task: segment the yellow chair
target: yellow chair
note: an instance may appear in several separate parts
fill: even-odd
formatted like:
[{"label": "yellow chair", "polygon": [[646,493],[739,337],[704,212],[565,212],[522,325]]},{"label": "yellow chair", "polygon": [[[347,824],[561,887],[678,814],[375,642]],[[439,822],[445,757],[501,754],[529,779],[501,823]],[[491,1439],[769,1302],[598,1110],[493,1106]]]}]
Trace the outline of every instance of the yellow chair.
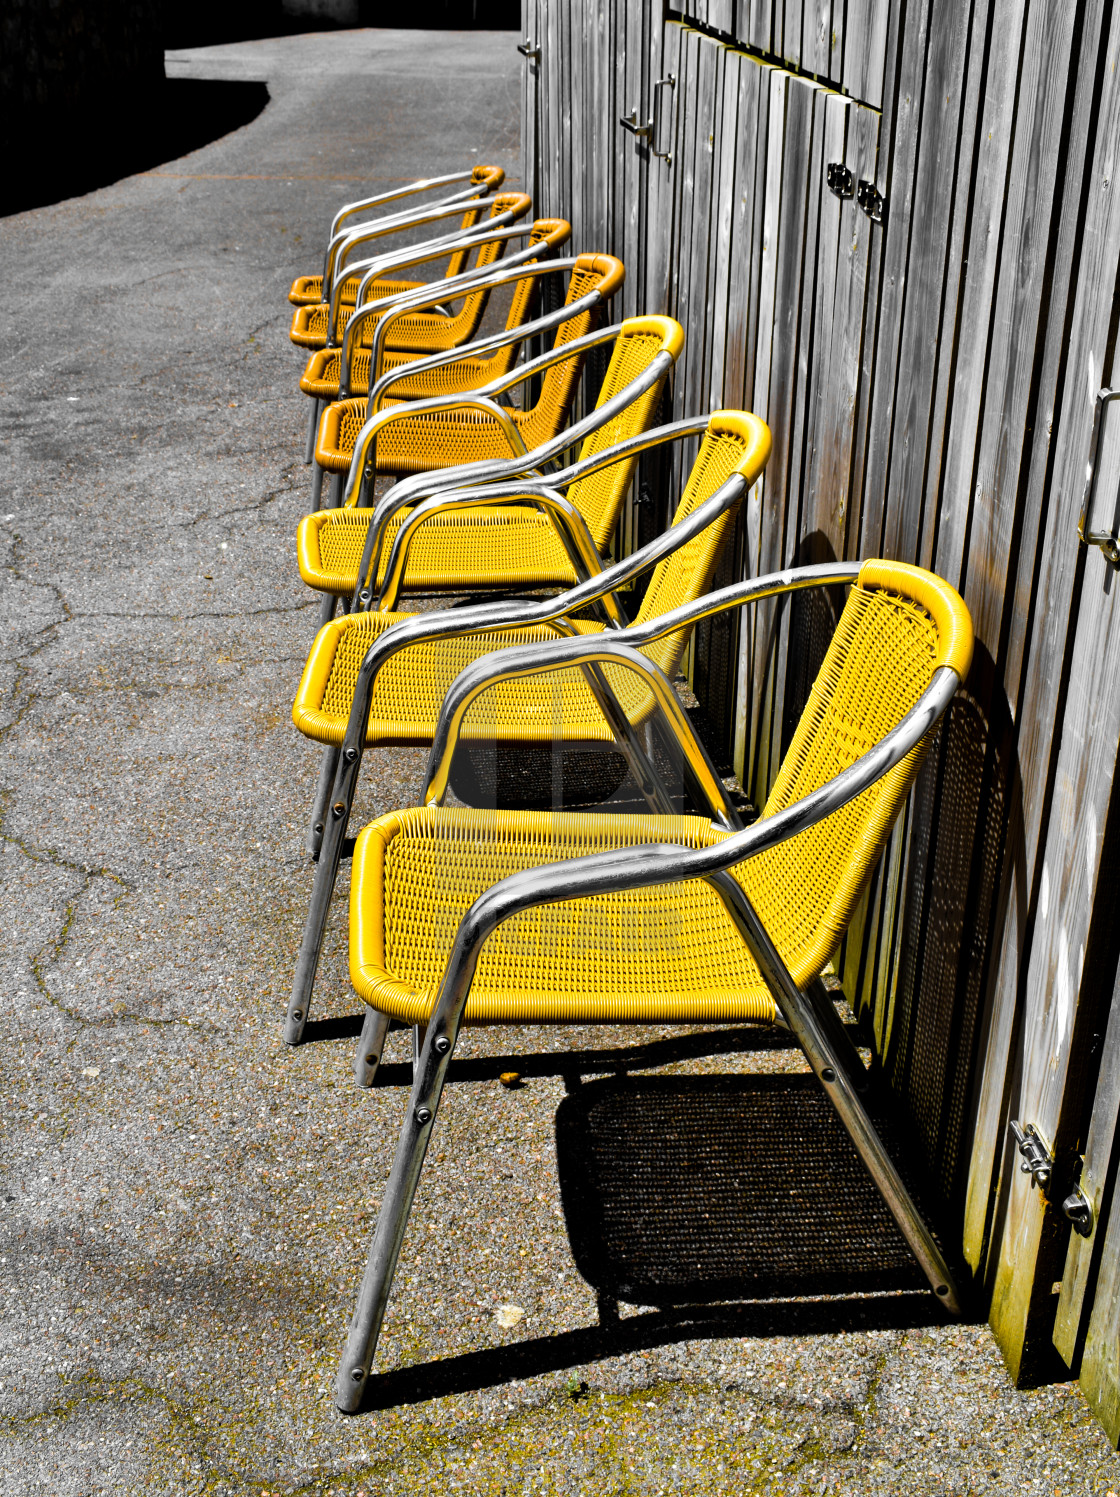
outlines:
[{"label": "yellow chair", "polygon": [[[618,420],[638,393],[634,380],[645,381],[655,364],[662,379],[675,360],[684,339],[678,324],[664,317],[633,318],[594,333],[581,332],[622,278],[610,257],[597,256],[585,274],[578,261],[572,279],[590,294],[577,298],[549,353],[471,392],[387,405],[363,422],[362,402],[340,402],[327,408],[320,426],[316,457],[335,466],[330,498],[344,504],[305,516],[296,534],[300,575],[308,586],[335,597],[353,593],[360,578],[382,577],[387,549],[432,474],[446,469],[443,490],[462,482],[491,481],[536,469],[582,439],[589,427],[565,428],[585,358],[593,347],[616,343],[592,413],[592,427]],[[430,525],[412,542],[404,587],[425,591],[467,590],[480,587],[567,586],[579,575],[550,525],[537,523],[534,509],[506,504],[501,515],[479,514],[467,529]],[[583,517],[599,552],[608,547],[617,521],[618,507],[591,506]],[[375,474],[416,475],[416,482],[397,485],[371,509],[361,502],[362,491]],[[497,397],[537,374],[543,374],[538,401],[522,409],[498,406]],[[618,438],[606,429],[599,439],[606,445]],[[649,425],[656,413],[652,403],[644,424]],[[341,476],[350,462],[345,492]]]},{"label": "yellow chair", "polygon": [[[378,375],[397,369],[423,355],[458,350],[463,343],[462,322],[469,298],[463,298],[463,306],[455,316],[414,304],[421,292],[444,306],[456,302],[455,285],[447,280],[421,285],[409,295],[406,307],[396,296],[388,307],[384,297],[373,299],[363,295],[360,312],[348,319],[342,345],[313,351],[299,383],[304,394],[325,402],[348,396],[368,395],[374,327],[383,318],[392,317],[391,337],[382,342]],[[505,340],[491,359],[467,358],[439,365],[439,378],[411,382],[403,378],[392,385],[397,398],[412,398],[472,388],[510,370],[521,340]],[[505,260],[505,268],[554,255],[570,238],[570,225],[563,219],[537,219],[530,228],[498,231],[506,240],[528,234],[526,250]],[[516,281],[504,329],[512,333],[528,321],[535,298],[537,279],[527,276]],[[456,252],[445,248],[429,257],[433,259]],[[479,267],[468,278],[473,282]]]},{"label": "yellow chair", "polygon": [[[944,1257],[906,1189],[859,1096],[867,1075],[818,979],[839,941],[909,792],[930,735],[970,666],[973,628],[963,601],[946,582],[920,569],[886,560],[793,570],[733,586],[626,631],[497,651],[464,670],[447,696],[430,758],[423,806],[383,816],[360,833],[355,850],[351,890],[351,982],[371,1009],[362,1040],[376,1050],[392,1016],[425,1030],[408,1107],[336,1383],[336,1402],[346,1412],[359,1407],[451,1056],[462,1024],[784,1022],[800,1045],[943,1307],[959,1314],[959,1299]],[[574,668],[598,668],[612,681],[633,671],[653,697],[708,808],[704,816],[494,812],[440,807],[454,743],[473,702],[498,683]],[[665,677],[645,652],[657,639],[702,617],[800,587],[851,583],[849,597],[761,818],[744,829]]]},{"label": "yellow chair", "polygon": [[[391,278],[393,270],[422,263],[443,245],[455,246],[449,258],[448,279],[453,265],[457,276],[465,272],[470,254],[475,253],[475,270],[481,271],[499,260],[506,244],[505,238],[486,236],[484,229],[518,222],[531,209],[531,197],[521,193],[499,193],[490,200],[489,221],[472,234],[457,233],[385,257],[347,269],[364,272],[354,281],[355,296],[363,295],[368,302],[413,291],[432,289],[421,283]],[[342,293],[354,278],[350,275],[327,298],[317,303],[296,306],[288,336],[295,345],[314,350],[338,344],[355,307],[343,300]],[[485,310],[487,296],[484,290],[467,299],[455,320],[459,343],[468,340],[476,330]],[[366,273],[371,267],[386,275],[371,279]],[[353,236],[346,245],[357,245],[359,239]]]},{"label": "yellow chair", "polygon": [[[387,611],[350,613],[323,626],[312,646],[293,705],[293,720],[301,732],[327,747],[312,815],[310,848],[319,858],[286,1021],[285,1039],[294,1045],[302,1038],[337,873],[344,853],[353,793],[365,748],[431,743],[444,697],[459,672],[471,661],[500,646],[601,634],[607,624],[585,616],[589,608],[604,604],[608,623],[625,623],[615,592],[653,566],[651,579],[635,621],[639,625],[701,596],[709,587],[722,550],[732,536],[739,504],[762,470],[770,451],[770,430],[753,414],[727,411],[661,428],[607,449],[589,442],[582,460],[548,487],[497,486],[523,501],[534,493],[545,503],[563,487],[578,509],[580,490],[605,488],[607,502],[618,505],[629,486],[639,453],[676,439],[703,437],[671,527],[648,546],[564,595],[531,603],[520,601],[420,615]],[[624,778],[627,760],[601,752],[615,737],[589,681],[577,670],[564,676],[558,700],[551,680],[542,676],[497,691],[485,716],[470,719],[463,735],[468,741],[495,740],[520,771],[544,779],[551,765],[539,762],[556,736],[578,753],[588,800],[605,799]],[[632,675],[618,682],[616,724],[629,739],[643,727],[654,701]],[[469,520],[482,508],[493,510],[493,486],[439,497],[442,514]],[[691,630],[683,629],[661,637],[649,649],[650,658],[671,678],[678,666]],[[338,780],[340,750],[354,709],[367,725]],[[590,766],[588,749],[607,762]]]},{"label": "yellow chair", "polygon": [[[334,268],[343,245],[360,233],[370,235],[356,242],[365,243],[371,238],[383,238],[462,214],[461,230],[465,232],[477,224],[482,212],[482,200],[499,188],[504,180],[504,171],[497,166],[482,165],[463,172],[417,181],[403,187],[344,205],[332,219],[322,274],[296,277],[288,294],[289,301],[296,306],[320,303],[329,296]],[[362,215],[407,198],[443,188],[454,187],[455,191],[441,198],[403,210],[397,207],[373,220],[362,219]],[[357,288],[357,278],[348,278],[342,289],[342,299],[353,305]],[[465,256],[448,268],[448,276],[459,274],[466,264]]]}]

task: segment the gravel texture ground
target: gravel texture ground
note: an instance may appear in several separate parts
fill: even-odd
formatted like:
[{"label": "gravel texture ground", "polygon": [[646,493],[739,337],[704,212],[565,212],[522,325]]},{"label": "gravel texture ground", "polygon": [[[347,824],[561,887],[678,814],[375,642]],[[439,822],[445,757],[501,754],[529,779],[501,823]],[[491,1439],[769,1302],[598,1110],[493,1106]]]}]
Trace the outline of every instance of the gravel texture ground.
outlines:
[{"label": "gravel texture ground", "polygon": [[[870,1294],[814,1295],[811,1271],[796,1296],[656,1309],[598,1298],[594,1258],[642,1240],[657,1259],[661,1199],[640,1199],[614,1247],[573,1247],[572,1201],[587,1184],[579,1098],[670,1099],[685,1127],[691,1099],[716,1093],[744,1107],[758,1076],[797,1085],[794,1053],[738,1033],[492,1032],[469,1034],[456,1061],[391,1304],[369,1411],[349,1420],[336,1413],[329,1389],[409,1083],[406,1034],[392,1034],[379,1086],[363,1094],[349,1080],[357,1004],[347,990],[343,922],[334,921],[308,1045],[286,1050],[279,1028],[311,877],[301,840],[317,758],[290,725],[289,706],[316,616],[294,568],[293,533],[309,487],[286,290],[293,274],[314,268],[332,207],[367,184],[494,159],[517,173],[519,61],[511,34],[364,33],[223,47],[169,58],[172,75],[267,80],[272,102],[252,124],[186,158],[94,194],[0,222],[0,255],[10,314],[0,384],[3,412],[2,858],[5,921],[0,1214],[0,1494],[264,1494],[733,1492],[1118,1493],[1120,1465],[1073,1383],[1017,1393],[984,1324],[945,1325],[928,1295],[891,1281]],[[417,793],[421,755],[386,751],[366,760],[363,815],[405,804]],[[723,1240],[696,1227],[677,1258]],[[526,1081],[511,1091],[497,1077],[515,1067]]]}]

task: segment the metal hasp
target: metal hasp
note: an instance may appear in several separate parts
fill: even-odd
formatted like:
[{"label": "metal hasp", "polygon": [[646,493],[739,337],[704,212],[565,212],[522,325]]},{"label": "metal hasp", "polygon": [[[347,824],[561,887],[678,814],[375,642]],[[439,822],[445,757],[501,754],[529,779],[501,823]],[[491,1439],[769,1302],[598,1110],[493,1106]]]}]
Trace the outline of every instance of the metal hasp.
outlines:
[{"label": "metal hasp", "polygon": [[[1032,1178],[1032,1189],[1037,1184],[1043,1193],[1047,1192],[1053,1176],[1054,1160],[1034,1125],[1029,1123],[1024,1127],[1012,1119],[1008,1124],[1024,1161],[1020,1167],[1023,1173],[1029,1173]],[[1088,1201],[1077,1186],[1061,1201],[1061,1210],[1079,1235],[1086,1237],[1091,1235],[1093,1228],[1092,1211]]]},{"label": "metal hasp", "polygon": [[850,168],[840,162],[829,162],[827,168],[826,177],[828,189],[842,199],[851,198],[855,192],[855,182],[854,175]]},{"label": "metal hasp", "polygon": [[1009,1126],[1024,1161],[1020,1168],[1023,1173],[1029,1173],[1032,1177],[1032,1190],[1036,1184],[1044,1191],[1049,1187],[1053,1169],[1053,1160],[1050,1154],[1033,1124],[1028,1123],[1025,1129],[1016,1120],[1011,1120]]},{"label": "metal hasp", "polygon": [[638,106],[634,106],[628,115],[620,117],[619,122],[624,129],[639,139],[644,139],[650,142],[650,155],[671,164],[671,153],[657,149],[656,141],[659,117],[660,91],[664,88],[675,89],[676,77],[670,74],[655,81],[652,87],[652,100],[650,117],[644,125],[638,123]]},{"label": "metal hasp", "polygon": [[541,49],[539,45],[534,43],[528,37],[521,43],[517,44],[517,51],[529,60],[534,61],[538,60],[541,56]]},{"label": "metal hasp", "polygon": [[864,179],[859,181],[856,193],[857,204],[873,222],[882,223],[884,216],[884,199],[872,181]]},{"label": "metal hasp", "polygon": [[1078,532],[1082,542],[1098,546],[1112,566],[1120,569],[1120,485],[1118,489],[1110,522],[1100,529],[1095,526],[1095,505],[1099,445],[1105,407],[1109,401],[1120,397],[1120,389],[1100,388],[1095,398],[1093,426],[1086,472],[1086,482],[1082,509],[1078,524]]}]

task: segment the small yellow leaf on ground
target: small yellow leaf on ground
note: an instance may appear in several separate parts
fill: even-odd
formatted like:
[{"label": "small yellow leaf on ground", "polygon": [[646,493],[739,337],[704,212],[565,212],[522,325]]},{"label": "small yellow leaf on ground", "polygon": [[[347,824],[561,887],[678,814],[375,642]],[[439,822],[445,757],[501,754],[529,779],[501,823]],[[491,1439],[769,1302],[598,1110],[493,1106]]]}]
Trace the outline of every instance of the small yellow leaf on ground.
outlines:
[{"label": "small yellow leaf on ground", "polygon": [[525,1313],[522,1308],[511,1304],[506,1304],[498,1307],[494,1313],[498,1325],[505,1329],[513,1328],[524,1319]]}]

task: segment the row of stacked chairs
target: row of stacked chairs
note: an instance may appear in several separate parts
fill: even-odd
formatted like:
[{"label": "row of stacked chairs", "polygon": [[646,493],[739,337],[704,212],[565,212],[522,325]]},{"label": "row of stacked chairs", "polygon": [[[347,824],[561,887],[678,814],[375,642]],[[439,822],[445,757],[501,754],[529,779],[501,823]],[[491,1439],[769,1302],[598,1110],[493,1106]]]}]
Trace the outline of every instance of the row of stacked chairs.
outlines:
[{"label": "row of stacked chairs", "polygon": [[[311,402],[306,457],[313,467],[312,503],[296,534],[300,578],[321,596],[320,619],[294,699],[294,725],[324,750],[307,833],[315,877],[284,1030],[289,1044],[302,1040],[340,865],[351,856],[350,979],[366,1010],[354,1068],[359,1085],[372,1086],[391,1021],[413,1030],[413,1088],[336,1385],[339,1408],[360,1408],[411,1203],[462,1024],[751,1022],[787,1026],[818,1076],[943,1306],[959,1309],[951,1272],[866,1113],[867,1071],[822,980],[905,801],[932,731],[970,665],[972,625],[957,592],[928,571],[882,559],[797,568],[711,590],[746,497],[764,472],[772,437],[754,413],[724,409],[656,425],[685,332],[661,314],[605,320],[626,272],[617,257],[597,248],[570,255],[571,226],[560,218],[531,219],[530,198],[504,189],[501,168],[481,166],[343,206],[330,225],[321,273],[294,281],[291,341],[307,355],[299,386]],[[673,684],[697,622],[802,589],[840,586],[848,598],[761,815],[750,826],[692,726]],[[666,531],[627,556],[611,557],[639,459],[677,442],[696,450]],[[352,837],[349,822],[365,752],[405,744],[430,750],[421,804],[384,815]],[[479,337],[491,296],[509,296],[502,330]],[[577,418],[578,394],[609,351],[604,373]],[[434,594],[455,605],[419,611],[401,605]]]}]

